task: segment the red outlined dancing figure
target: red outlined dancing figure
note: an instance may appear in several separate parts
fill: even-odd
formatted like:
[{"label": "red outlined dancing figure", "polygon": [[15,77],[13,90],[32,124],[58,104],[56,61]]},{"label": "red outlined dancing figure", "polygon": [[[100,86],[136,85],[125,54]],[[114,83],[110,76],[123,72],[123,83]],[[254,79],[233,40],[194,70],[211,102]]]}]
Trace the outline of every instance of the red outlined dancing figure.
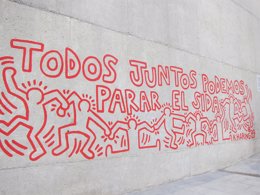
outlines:
[{"label": "red outlined dancing figure", "polygon": [[235,97],[232,94],[228,97],[230,98],[225,98],[221,103],[221,105],[225,107],[226,105],[228,106],[227,113],[226,113],[229,120],[231,124],[231,130],[236,133],[237,131],[237,125],[236,121],[241,121],[239,114],[237,111],[238,110],[239,110],[241,106]]},{"label": "red outlined dancing figure", "polygon": [[183,123],[181,126],[176,126],[178,125],[174,122],[177,120],[181,121],[184,123],[185,121],[185,117],[182,115],[173,113],[169,107],[165,107],[163,111],[163,114],[154,125],[154,129],[157,130],[163,125],[166,132],[170,137],[170,148],[172,149],[176,149],[178,148],[178,144],[176,142],[176,134],[183,134],[185,129],[185,127]]},{"label": "red outlined dancing figure", "polygon": [[253,127],[254,116],[250,103],[250,99],[252,99],[252,93],[250,89],[247,89],[247,94],[244,98],[244,100],[241,104],[241,109],[243,121],[244,121],[243,127],[247,132],[249,129],[253,129]]},{"label": "red outlined dancing figure", "polygon": [[207,117],[203,117],[201,113],[199,112],[198,112],[194,114],[190,112],[186,117],[186,123],[190,124],[189,120],[193,120],[194,124],[194,129],[191,129],[191,131],[187,130],[186,134],[191,136],[191,138],[190,142],[186,145],[190,147],[194,145],[195,144],[196,136],[200,135],[201,136],[203,137],[203,144],[207,143],[207,132],[203,127],[204,124],[207,124],[208,128],[210,128],[210,124],[208,119]]},{"label": "red outlined dancing figure", "polygon": [[129,124],[125,121],[117,120],[114,124],[110,123],[110,135],[108,136],[101,136],[104,138],[104,142],[107,142],[105,149],[105,155],[107,156],[111,154],[121,153],[124,152],[128,152],[130,151],[130,147],[129,130],[130,129]]},{"label": "red outlined dancing figure", "polygon": [[159,130],[155,130],[153,122],[157,120],[154,119],[150,124],[145,121],[140,122],[137,126],[138,134],[138,145],[139,149],[157,148],[159,149],[157,150],[161,150],[161,144],[160,135],[161,137]]},{"label": "red outlined dancing figure", "polygon": [[[127,132],[127,140],[122,139],[127,145],[127,150],[123,151],[128,151],[134,153],[139,149],[154,148],[158,147],[160,150],[160,141],[157,136],[156,139],[154,138],[155,132],[154,128],[145,121],[140,121],[140,120],[137,116],[133,115],[128,115],[125,119],[125,121],[116,121],[116,122],[111,128],[111,130],[110,139],[114,139],[119,132],[123,131]],[[137,138],[138,135],[138,140]]]},{"label": "red outlined dancing figure", "polygon": [[73,123],[67,125],[61,126],[58,130],[59,137],[58,144],[53,150],[52,152],[54,156],[60,155],[66,151],[69,147],[69,143],[67,134],[69,134],[73,132],[76,133],[78,132],[82,134],[83,133],[87,139],[80,149],[80,153],[87,159],[94,159],[95,155],[92,148],[96,139],[95,131],[91,127],[91,123],[93,123],[103,130],[105,135],[109,135],[110,131],[108,126],[104,120],[98,115],[94,111],[92,107],[91,101],[87,95],[82,97],[79,96],[76,92],[72,92],[67,99],[68,103],[73,106],[74,112],[74,119]]},{"label": "red outlined dancing figure", "polygon": [[65,110],[68,106],[66,101],[61,93],[57,90],[52,90],[48,92],[44,92],[46,87],[42,89],[42,82],[37,83],[36,80],[27,83],[27,87],[24,83],[24,89],[19,88],[15,79],[16,71],[14,68],[5,68],[3,71],[3,78],[5,86],[8,92],[9,93],[23,101],[25,108],[26,112],[26,116],[24,118],[20,117],[12,121],[12,123],[8,124],[1,123],[0,129],[5,129],[5,133],[8,134],[15,130],[18,124],[27,124],[30,128],[28,135],[28,139],[32,147],[32,151],[30,154],[29,158],[34,161],[42,157],[46,152],[44,147],[39,138],[40,133],[42,132],[46,124],[47,118],[47,112],[45,106],[46,105],[53,101],[59,101],[60,107],[59,111]]},{"label": "red outlined dancing figure", "polygon": [[220,107],[220,111],[215,115],[215,119],[211,121],[211,125],[210,132],[209,132],[212,138],[211,142],[215,141],[215,142],[219,141],[220,135],[219,137],[220,132],[222,134],[222,138],[223,140],[227,140],[230,139],[230,130],[227,136],[226,134],[228,133],[223,131],[225,131],[224,126],[224,121],[223,123],[225,116],[225,111],[223,107],[221,105]]}]

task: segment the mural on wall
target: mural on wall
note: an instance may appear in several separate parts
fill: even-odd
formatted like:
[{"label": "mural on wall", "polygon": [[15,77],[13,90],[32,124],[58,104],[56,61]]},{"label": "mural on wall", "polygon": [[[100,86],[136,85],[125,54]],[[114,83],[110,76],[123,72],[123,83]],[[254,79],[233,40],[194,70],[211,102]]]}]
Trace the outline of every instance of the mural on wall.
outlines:
[{"label": "mural on wall", "polygon": [[[10,46],[14,52],[18,53],[22,57],[0,56],[0,68],[2,80],[0,95],[0,151],[7,157],[26,156],[33,161],[38,160],[46,155],[71,157],[77,155],[90,159],[122,153],[138,152],[140,150],[175,150],[244,139],[255,139],[254,120],[254,115],[251,108],[252,94],[251,90],[243,80],[235,80],[202,74],[198,74],[194,69],[186,72],[180,67],[159,65],[150,67],[143,61],[131,59],[123,66],[130,66],[130,72],[126,68],[125,75],[118,77],[117,67],[124,64],[114,56],[107,54],[100,58],[91,55],[82,60],[72,48],[65,48],[63,52],[55,50],[45,51],[43,43],[27,40],[11,39]],[[71,89],[55,88],[53,84],[46,85],[44,80],[56,82],[73,83],[74,79],[79,77],[85,83],[95,85],[94,89],[86,87],[84,93]],[[114,84],[121,82],[125,79],[129,79],[128,88],[116,88]],[[34,59],[35,54],[41,55],[40,61],[36,63]],[[74,82],[74,86],[81,85],[81,82]],[[165,102],[166,97],[171,97]],[[108,115],[113,116],[108,119]]]}]

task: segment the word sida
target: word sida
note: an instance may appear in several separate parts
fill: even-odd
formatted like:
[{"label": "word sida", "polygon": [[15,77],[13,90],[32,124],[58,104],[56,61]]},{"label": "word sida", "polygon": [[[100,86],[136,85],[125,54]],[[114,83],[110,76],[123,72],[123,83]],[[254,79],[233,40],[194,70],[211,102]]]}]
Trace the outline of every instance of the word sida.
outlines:
[{"label": "word sida", "polygon": [[217,96],[212,97],[206,93],[204,94],[203,92],[202,94],[199,92],[195,92],[194,95],[194,102],[193,100],[192,104],[195,109],[202,110],[204,112],[208,112],[210,110],[214,113],[219,112],[220,110],[220,103]]},{"label": "word sida", "polygon": [[[80,60],[79,56],[71,49],[67,47],[65,49],[65,53],[63,56],[58,50],[51,50],[44,53],[41,58],[40,63],[40,69],[43,74],[47,77],[52,78],[58,78],[64,70],[66,79],[71,79],[77,77],[82,71],[83,77],[89,81],[96,81],[101,80],[107,83],[113,83],[116,79],[117,75],[114,66],[116,66],[118,62],[117,58],[113,56],[108,54],[104,55],[102,63],[100,61],[97,57],[93,56],[87,56],[84,60]],[[22,70],[25,72],[31,72],[33,67],[32,68],[33,57],[35,52],[44,52],[44,44],[39,42],[23,40],[19,39],[12,39],[10,43],[11,47],[22,51]]]},{"label": "word sida", "polygon": [[[116,67],[119,59],[111,55],[105,54],[101,60],[94,56],[89,56],[82,60],[71,48],[65,48],[64,56],[57,50],[44,51],[44,45],[39,42],[17,39],[11,39],[11,48],[22,50],[22,70],[26,75],[19,74],[16,64],[21,64],[12,56],[0,56],[0,75],[2,79],[0,95],[0,152],[5,157],[11,158],[15,156],[28,156],[29,160],[36,161],[48,155],[53,157],[64,156],[71,158],[75,156],[80,156],[86,159],[100,158],[127,152],[135,154],[140,150],[176,150],[239,140],[255,139],[254,114],[251,107],[251,102],[253,97],[251,89],[244,81],[233,80],[216,76],[212,79],[205,74],[201,74],[201,84],[196,80],[197,72],[193,69],[186,74],[181,67],[160,65],[156,67],[148,68],[146,63],[138,60],[130,60],[129,64],[132,69],[127,74],[133,86],[126,85],[124,89],[120,89],[107,84],[115,83],[115,87],[125,76],[117,77]],[[86,80],[96,83],[94,90],[86,85],[85,91],[80,93],[76,90],[55,88],[51,84],[46,87],[44,80],[59,78],[62,73],[66,76],[61,78],[65,85],[80,74],[84,75],[82,83]],[[41,80],[32,73],[36,69],[46,76]],[[41,54],[40,61],[36,62],[36,53]],[[162,87],[159,93],[158,87]]]}]

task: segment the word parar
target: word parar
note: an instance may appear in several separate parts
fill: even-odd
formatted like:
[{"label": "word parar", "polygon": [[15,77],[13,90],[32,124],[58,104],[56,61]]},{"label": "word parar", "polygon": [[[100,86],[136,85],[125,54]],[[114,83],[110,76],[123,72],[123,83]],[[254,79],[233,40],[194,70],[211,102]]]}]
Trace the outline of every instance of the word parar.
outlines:
[{"label": "word parar", "polygon": [[[108,112],[113,113],[117,111],[131,115],[133,111],[136,112],[138,111],[143,112],[155,111],[160,109],[161,108],[161,104],[159,102],[159,96],[157,92],[153,91],[151,91],[148,93],[144,91],[140,91],[139,93],[134,92],[133,90],[129,89],[122,90],[117,88],[112,91],[106,86],[101,85],[97,85],[96,88],[96,98],[97,110],[102,113],[105,112],[105,107]],[[138,95],[140,97],[135,97]]]}]

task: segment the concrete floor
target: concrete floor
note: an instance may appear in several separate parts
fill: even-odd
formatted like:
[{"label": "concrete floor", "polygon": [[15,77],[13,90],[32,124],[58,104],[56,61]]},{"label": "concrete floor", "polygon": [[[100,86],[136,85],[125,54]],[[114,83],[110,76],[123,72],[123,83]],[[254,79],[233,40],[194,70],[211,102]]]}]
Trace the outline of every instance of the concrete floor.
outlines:
[{"label": "concrete floor", "polygon": [[239,195],[260,195],[260,152],[246,160],[241,161],[237,164],[221,170],[211,172],[185,179],[170,183],[165,184],[140,191],[137,191],[126,194],[128,195],[173,195],[171,194],[185,195],[234,195],[232,194]]}]

